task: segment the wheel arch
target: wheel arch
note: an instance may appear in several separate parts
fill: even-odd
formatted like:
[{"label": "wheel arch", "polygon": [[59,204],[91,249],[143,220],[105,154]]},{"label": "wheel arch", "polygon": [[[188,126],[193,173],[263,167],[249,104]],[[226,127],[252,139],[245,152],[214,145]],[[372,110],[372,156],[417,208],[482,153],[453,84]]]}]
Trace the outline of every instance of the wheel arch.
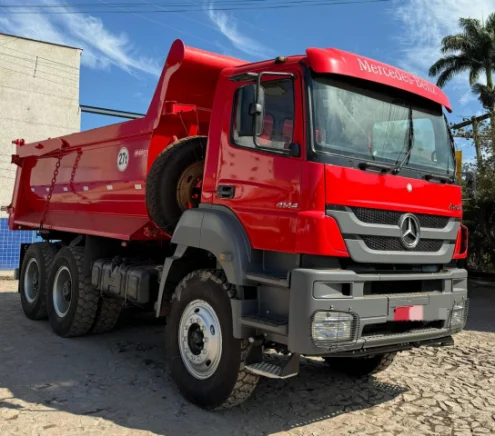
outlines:
[{"label": "wheel arch", "polygon": [[193,260],[194,268],[186,272],[186,274],[194,269],[209,267],[215,267],[223,270],[230,284],[240,286],[249,286],[254,284],[247,279],[245,274],[253,262],[253,254],[247,234],[235,214],[225,207],[209,206],[185,211],[177,225],[171,242],[177,245],[173,255],[165,259],[160,284],[156,310],[156,316],[160,316],[163,304],[172,291],[169,286],[177,281],[172,279],[174,267],[187,259]]}]

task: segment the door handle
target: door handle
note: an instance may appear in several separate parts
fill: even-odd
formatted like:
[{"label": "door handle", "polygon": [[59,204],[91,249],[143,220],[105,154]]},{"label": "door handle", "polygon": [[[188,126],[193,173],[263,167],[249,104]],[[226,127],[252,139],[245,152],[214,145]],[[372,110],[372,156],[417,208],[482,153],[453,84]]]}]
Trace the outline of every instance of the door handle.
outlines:
[{"label": "door handle", "polygon": [[230,185],[219,185],[217,189],[217,197],[220,198],[228,199],[230,198],[234,198],[235,192],[235,187]]}]

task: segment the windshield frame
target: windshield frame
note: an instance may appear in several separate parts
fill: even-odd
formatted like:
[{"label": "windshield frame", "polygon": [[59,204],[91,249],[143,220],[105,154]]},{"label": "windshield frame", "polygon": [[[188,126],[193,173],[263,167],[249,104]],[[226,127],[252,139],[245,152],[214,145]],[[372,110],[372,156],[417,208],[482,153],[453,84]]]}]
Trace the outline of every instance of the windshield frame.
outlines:
[{"label": "windshield frame", "polygon": [[[360,155],[345,155],[330,151],[321,150],[317,148],[314,132],[315,102],[314,97],[314,77],[329,77],[335,81],[343,84],[344,89],[349,86],[355,87],[368,97],[382,96],[386,100],[401,100],[407,102],[407,106],[415,110],[430,112],[434,109],[439,109],[438,113],[445,121],[445,130],[449,141],[452,166],[448,171],[431,166],[417,167],[419,166],[410,167],[407,160],[401,169],[400,175],[405,177],[423,179],[428,174],[455,178],[455,146],[452,141],[452,137],[443,109],[439,104],[412,93],[365,80],[330,74],[316,74],[308,66],[304,64],[305,88],[307,107],[306,123],[307,139],[307,160],[351,168],[358,168],[359,163],[374,163],[375,161],[368,156]],[[370,88],[367,84],[373,84],[373,89]],[[391,162],[390,167],[396,166]],[[390,165],[384,161],[383,165]]]}]

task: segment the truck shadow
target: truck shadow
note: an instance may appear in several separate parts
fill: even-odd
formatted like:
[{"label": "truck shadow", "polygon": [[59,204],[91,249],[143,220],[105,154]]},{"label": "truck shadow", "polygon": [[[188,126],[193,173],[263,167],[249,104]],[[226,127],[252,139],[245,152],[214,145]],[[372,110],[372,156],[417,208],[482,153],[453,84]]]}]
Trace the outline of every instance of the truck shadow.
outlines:
[{"label": "truck shadow", "polygon": [[404,387],[380,382],[376,378],[351,379],[333,372],[320,360],[303,359],[300,376],[284,381],[262,380],[253,396],[240,407],[216,413],[206,412],[190,404],[182,398],[169,379],[164,366],[163,325],[147,318],[139,317],[124,318],[118,329],[111,334],[73,339],[62,339],[53,334],[47,321],[33,322],[24,317],[20,305],[18,294],[0,292],[0,392],[6,388],[10,393],[0,396],[0,409],[16,409],[20,414],[29,413],[33,416],[47,413],[50,427],[59,426],[57,415],[50,419],[50,413],[61,411],[80,416],[98,417],[127,429],[144,430],[169,436],[179,436],[213,431],[215,435],[250,434],[270,434],[285,431],[392,400],[405,391]]},{"label": "truck shadow", "polygon": [[495,281],[481,280],[469,280],[468,290],[469,304],[469,314],[466,329],[483,332],[495,332]]}]

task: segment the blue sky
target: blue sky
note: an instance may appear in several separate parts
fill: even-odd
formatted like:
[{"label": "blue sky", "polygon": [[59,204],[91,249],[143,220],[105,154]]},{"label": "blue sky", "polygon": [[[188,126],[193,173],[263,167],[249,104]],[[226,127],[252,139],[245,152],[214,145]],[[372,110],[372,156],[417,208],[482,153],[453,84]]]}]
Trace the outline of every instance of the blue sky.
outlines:
[{"label": "blue sky", "polygon": [[[170,4],[195,3],[204,9],[196,12],[174,13],[99,14],[95,13],[67,15],[16,15],[0,14],[0,31],[83,48],[80,84],[80,103],[145,113],[154,90],[163,63],[173,40],[180,37],[188,45],[252,61],[278,56],[303,53],[307,47],[336,47],[389,63],[425,77],[429,66],[438,57],[441,38],[447,34],[456,32],[458,17],[467,16],[482,18],[495,10],[495,3],[491,0],[394,0],[365,4],[240,11],[212,11],[207,0],[169,0]],[[448,117],[454,122],[461,121],[462,117],[482,113],[482,109],[470,91],[465,76],[454,80],[445,90],[452,102],[454,113]],[[89,3],[113,4],[138,3],[167,3],[163,0],[30,0],[0,0],[0,5],[57,4],[77,10],[74,4]],[[107,117],[83,114],[81,128],[86,129],[118,121]],[[468,160],[473,154],[472,147],[466,142],[459,144]]]}]

